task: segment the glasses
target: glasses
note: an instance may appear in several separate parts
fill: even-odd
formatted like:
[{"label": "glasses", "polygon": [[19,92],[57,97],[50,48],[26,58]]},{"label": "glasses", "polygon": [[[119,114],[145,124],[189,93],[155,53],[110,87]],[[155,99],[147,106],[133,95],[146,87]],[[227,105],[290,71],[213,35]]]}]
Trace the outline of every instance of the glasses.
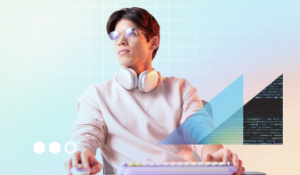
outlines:
[{"label": "glasses", "polygon": [[[136,31],[139,31],[143,33],[145,33],[144,31],[134,28],[128,28],[124,31],[120,31],[123,32],[124,32],[125,36],[125,37],[127,40],[131,40],[136,37],[138,32]],[[120,37],[120,33],[121,32],[113,31],[109,34],[109,38],[114,41],[117,41]]]}]

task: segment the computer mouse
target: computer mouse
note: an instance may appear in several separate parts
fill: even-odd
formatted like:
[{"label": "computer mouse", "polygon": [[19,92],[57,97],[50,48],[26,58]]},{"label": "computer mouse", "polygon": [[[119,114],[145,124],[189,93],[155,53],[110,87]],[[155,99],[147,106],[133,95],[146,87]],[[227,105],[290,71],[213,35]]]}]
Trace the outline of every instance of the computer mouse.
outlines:
[{"label": "computer mouse", "polygon": [[71,170],[72,175],[90,175],[91,169],[89,168],[83,168],[85,167],[81,164],[77,164],[79,165],[76,167],[72,167]]}]

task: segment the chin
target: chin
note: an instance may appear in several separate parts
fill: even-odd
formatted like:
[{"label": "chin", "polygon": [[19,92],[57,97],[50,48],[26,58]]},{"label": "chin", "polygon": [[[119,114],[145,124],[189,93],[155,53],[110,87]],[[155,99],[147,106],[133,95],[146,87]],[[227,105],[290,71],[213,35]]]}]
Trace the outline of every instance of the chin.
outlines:
[{"label": "chin", "polygon": [[133,61],[133,59],[129,57],[130,58],[126,57],[121,57],[123,58],[118,58],[118,60],[121,66],[126,67],[130,67],[128,66],[132,65]]}]

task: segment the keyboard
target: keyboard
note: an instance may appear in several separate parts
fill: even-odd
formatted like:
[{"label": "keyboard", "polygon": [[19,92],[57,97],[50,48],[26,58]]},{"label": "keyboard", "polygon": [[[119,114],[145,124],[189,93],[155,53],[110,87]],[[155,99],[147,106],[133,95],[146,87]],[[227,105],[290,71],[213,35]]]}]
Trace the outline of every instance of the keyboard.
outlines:
[{"label": "keyboard", "polygon": [[149,163],[145,164],[139,163],[124,163],[118,168],[117,173],[119,175],[231,175],[237,171],[236,167],[232,166],[232,164],[227,164],[223,162],[170,162],[167,162],[158,164],[153,163]]}]

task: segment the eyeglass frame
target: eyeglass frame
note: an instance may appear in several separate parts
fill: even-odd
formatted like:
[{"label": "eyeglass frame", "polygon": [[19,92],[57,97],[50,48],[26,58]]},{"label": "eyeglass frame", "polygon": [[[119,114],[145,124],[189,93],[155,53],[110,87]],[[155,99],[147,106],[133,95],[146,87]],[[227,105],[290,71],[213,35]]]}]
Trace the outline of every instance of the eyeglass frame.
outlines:
[{"label": "eyeglass frame", "polygon": [[[118,32],[119,34],[118,38],[116,40],[112,40],[112,41],[116,41],[115,42],[119,40],[122,32],[123,34],[127,29],[132,28],[130,29],[134,29],[143,33],[147,35],[147,33],[142,30],[141,30],[137,28],[127,27],[129,28],[127,28],[124,30],[120,32],[118,31],[113,31],[108,34],[109,37],[111,33],[114,32]],[[129,40],[125,37],[128,42]],[[109,38],[111,39],[110,36]]]}]

